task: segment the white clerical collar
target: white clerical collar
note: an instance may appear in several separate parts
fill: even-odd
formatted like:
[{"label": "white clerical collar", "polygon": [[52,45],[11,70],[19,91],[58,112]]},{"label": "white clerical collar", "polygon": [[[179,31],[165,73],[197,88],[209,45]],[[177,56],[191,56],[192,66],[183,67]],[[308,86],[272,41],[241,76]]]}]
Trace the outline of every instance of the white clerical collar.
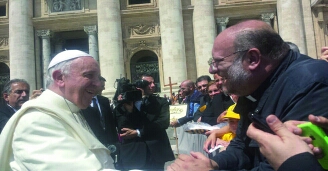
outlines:
[{"label": "white clerical collar", "polygon": [[247,96],[245,97],[253,102],[256,102],[257,100],[253,97],[251,95],[247,95],[249,96]]}]

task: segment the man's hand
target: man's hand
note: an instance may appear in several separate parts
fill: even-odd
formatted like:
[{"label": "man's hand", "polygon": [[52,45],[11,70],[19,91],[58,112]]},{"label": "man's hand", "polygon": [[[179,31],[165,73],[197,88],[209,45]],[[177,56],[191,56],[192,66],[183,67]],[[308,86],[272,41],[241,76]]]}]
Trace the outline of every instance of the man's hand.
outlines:
[{"label": "man's hand", "polygon": [[218,165],[215,161],[211,160],[199,152],[191,152],[190,155],[180,154],[178,158],[176,159],[174,163],[173,163],[167,167],[167,171],[204,171],[218,169]]},{"label": "man's hand", "polygon": [[253,124],[250,125],[247,131],[247,135],[251,138],[258,142],[260,148],[260,152],[265,156],[272,167],[276,170],[280,167],[282,163],[292,156],[305,152],[313,153],[309,146],[298,136],[289,131],[285,125],[274,115],[270,115],[265,119],[271,129],[276,135],[271,134],[258,129],[253,126]]},{"label": "man's hand", "polygon": [[227,111],[226,110],[224,111],[219,115],[217,119],[217,123],[221,123],[226,121],[227,119],[224,118],[225,114],[226,116]]},{"label": "man's hand", "polygon": [[170,124],[170,126],[175,127],[179,127],[180,125],[176,119],[174,122],[173,120]]},{"label": "man's hand", "polygon": [[121,131],[122,132],[124,133],[120,134],[120,137],[124,139],[131,139],[137,137],[138,135],[137,131],[129,128],[122,128]]},{"label": "man's hand", "polygon": [[34,99],[41,95],[44,90],[45,89],[41,88],[38,90],[33,90],[32,94],[30,98],[30,99]]},{"label": "man's hand", "polygon": [[[324,117],[320,116],[315,116],[311,114],[308,117],[309,121],[318,126],[321,127],[326,134],[327,136],[328,134],[328,119]],[[313,150],[313,152],[317,159],[318,158],[322,158],[324,154],[323,155],[322,149],[318,148],[319,147],[314,147]]]},{"label": "man's hand", "polygon": [[216,147],[217,145],[221,145],[225,147],[226,147],[231,143],[226,141],[225,141],[219,138],[217,138],[216,143]]},{"label": "man's hand", "polygon": [[209,152],[209,145],[211,149],[212,148],[216,147],[215,146],[217,137],[216,138],[216,133],[212,131],[214,131],[216,130],[212,130],[210,131],[208,131],[204,134],[208,135],[207,133],[211,133],[209,135],[205,142],[204,141],[203,150],[206,151],[208,154]]},{"label": "man's hand", "polygon": [[229,126],[228,124],[227,126],[225,126],[219,129],[215,129],[210,131],[205,132],[205,135],[208,135],[208,137],[203,146],[203,150],[207,152],[208,154],[209,152],[209,145],[211,149],[215,147],[217,138],[221,137],[221,136],[230,131]]},{"label": "man's hand", "polygon": [[[328,119],[321,116],[315,116],[311,114],[310,114],[308,118],[312,123],[317,125],[323,128],[327,135],[328,131]],[[297,135],[301,136],[302,134],[302,129],[296,126],[298,125],[307,122],[305,121],[299,121],[292,120],[284,122],[284,124],[289,130],[290,131]],[[307,143],[312,150],[314,155],[317,157],[315,158],[322,158],[324,154],[323,155],[322,149],[318,148],[319,147],[314,147],[312,143],[312,139],[308,137],[300,137],[301,139]]]},{"label": "man's hand", "polygon": [[323,60],[328,61],[328,47],[322,47],[321,52],[322,53],[320,58]]},{"label": "man's hand", "polygon": [[327,135],[328,133],[328,119],[324,117],[320,116],[315,116],[311,114],[308,117],[309,121],[316,125],[320,127],[324,130]]}]

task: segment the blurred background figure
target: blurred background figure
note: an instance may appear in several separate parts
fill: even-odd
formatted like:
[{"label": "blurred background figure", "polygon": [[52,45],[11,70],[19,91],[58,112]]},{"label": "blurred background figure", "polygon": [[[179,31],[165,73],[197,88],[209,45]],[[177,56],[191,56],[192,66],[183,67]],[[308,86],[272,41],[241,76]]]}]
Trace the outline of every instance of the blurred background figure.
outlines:
[{"label": "blurred background figure", "polygon": [[29,100],[29,95],[30,87],[26,80],[20,79],[12,79],[4,85],[4,90],[3,88],[2,94],[4,101],[4,103],[0,105],[0,133],[7,122],[16,111],[19,110],[24,103]]}]

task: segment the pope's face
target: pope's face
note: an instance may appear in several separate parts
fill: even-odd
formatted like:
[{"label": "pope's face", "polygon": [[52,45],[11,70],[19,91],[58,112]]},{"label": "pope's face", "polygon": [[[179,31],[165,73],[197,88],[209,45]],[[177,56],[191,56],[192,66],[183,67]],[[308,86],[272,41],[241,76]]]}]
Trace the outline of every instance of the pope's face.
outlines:
[{"label": "pope's face", "polygon": [[64,97],[76,105],[80,108],[83,109],[87,108],[90,104],[93,96],[95,96],[101,87],[101,83],[99,78],[100,76],[100,71],[98,63],[94,59],[90,57],[82,57],[75,59],[72,63],[70,67],[70,73],[64,76],[64,81],[65,85],[64,89]]}]

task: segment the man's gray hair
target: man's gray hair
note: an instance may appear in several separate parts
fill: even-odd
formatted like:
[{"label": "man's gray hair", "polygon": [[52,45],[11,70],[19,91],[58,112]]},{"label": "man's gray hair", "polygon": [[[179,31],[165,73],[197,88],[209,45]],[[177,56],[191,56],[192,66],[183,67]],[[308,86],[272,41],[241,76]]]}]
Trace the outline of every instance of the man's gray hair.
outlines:
[{"label": "man's gray hair", "polygon": [[[285,43],[278,33],[277,33],[272,29],[267,29],[263,29],[243,30],[237,34],[235,39],[234,42],[234,46],[236,51],[245,51],[255,47],[256,48],[260,50],[261,54],[269,58],[270,59],[276,60],[280,60],[285,57],[284,56],[284,52],[285,52],[290,49],[290,48],[287,43]],[[238,57],[242,56],[244,55],[238,55],[240,56]]]},{"label": "man's gray hair", "polygon": [[13,79],[9,81],[4,85],[4,87],[2,93],[2,94],[6,93],[9,94],[12,90],[12,89],[11,85],[15,83],[23,83],[27,85],[29,89],[30,87],[30,86],[28,82],[26,80],[22,79]]}]

